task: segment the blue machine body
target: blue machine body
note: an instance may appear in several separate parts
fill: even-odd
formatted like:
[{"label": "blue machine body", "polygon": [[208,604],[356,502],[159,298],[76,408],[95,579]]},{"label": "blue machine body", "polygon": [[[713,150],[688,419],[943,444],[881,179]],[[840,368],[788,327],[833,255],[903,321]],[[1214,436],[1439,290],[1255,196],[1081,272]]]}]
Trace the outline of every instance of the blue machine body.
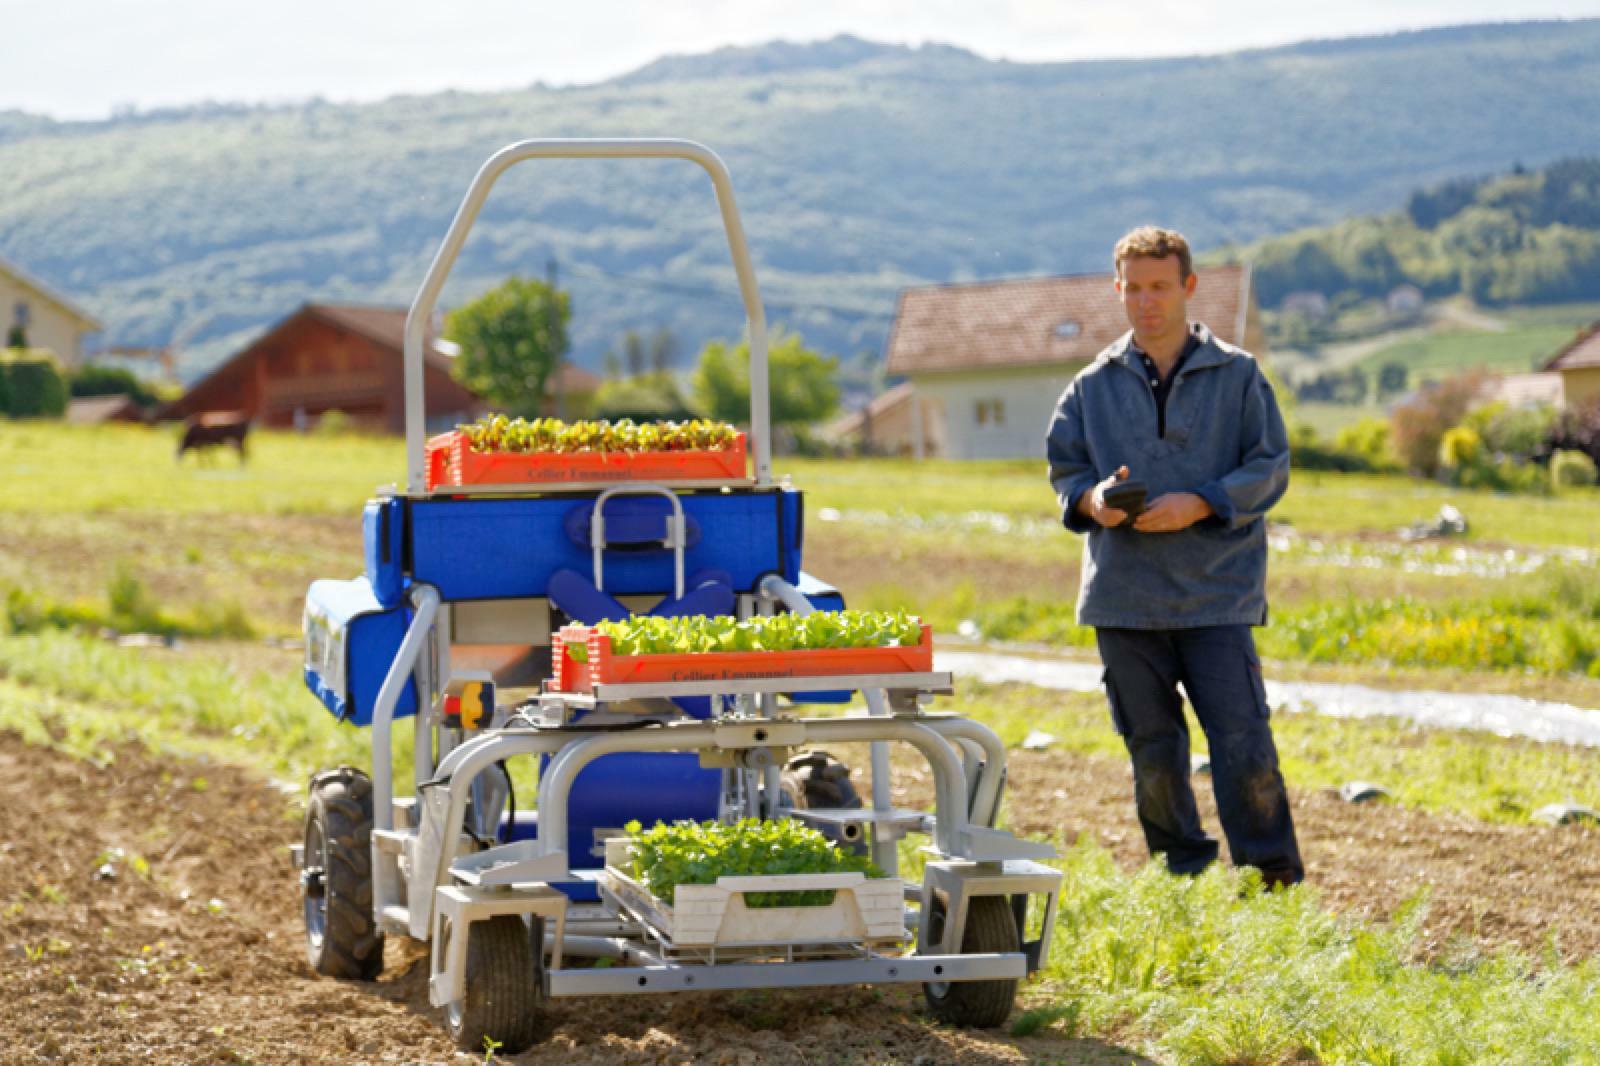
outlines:
[{"label": "blue machine body", "polygon": [[[409,609],[384,607],[366,576],[351,580],[320,580],[312,583],[307,596],[303,625],[305,641],[305,681],[311,690],[334,716],[361,726],[370,725],[378,694],[400,647],[411,618]],[[408,678],[396,708],[396,718],[414,715],[417,706],[415,682]]]},{"label": "blue machine body", "polygon": [[[362,515],[366,575],[353,581],[315,581],[307,598],[307,684],[330,711],[357,725],[369,725],[377,695],[411,620],[404,593],[414,581],[435,586],[445,602],[547,597],[550,578],[560,570],[592,573],[591,518],[598,493],[501,498],[380,498],[368,502]],[[788,489],[680,493],[686,528],[685,574],[712,569],[726,573],[735,592],[753,592],[765,576],[775,574],[796,585],[819,610],[840,610],[845,604],[838,590],[802,572],[803,504],[801,493]],[[625,823],[709,819],[717,816],[723,771],[702,768],[694,753],[626,753],[601,757],[580,772],[570,793],[568,855],[573,869],[597,868],[595,830],[621,828]],[[605,504],[606,545],[602,586],[609,595],[671,594],[674,586],[674,555],[660,546],[671,507],[663,496],[617,496]],[[502,828],[507,840],[537,837],[537,811],[517,811]],[[416,688],[408,680],[396,717],[416,713]],[[576,899],[596,898],[591,882],[561,886]],[[805,702],[844,702],[850,692],[806,694]],[[709,709],[698,702],[689,711],[701,718]]]},{"label": "blue machine body", "polygon": [[[594,506],[594,497],[550,496],[536,498],[415,500],[408,503],[407,573],[413,580],[436,586],[445,602],[545,596],[551,575],[564,568],[589,573],[594,565],[586,521]],[[685,550],[685,570],[720,569],[731,577],[735,591],[750,592],[766,574],[778,574],[795,583],[799,578],[802,534],[801,493],[789,490],[734,493],[690,493],[679,497],[694,541]],[[673,589],[673,556],[666,550],[650,550],[648,541],[661,539],[670,505],[663,497],[639,496],[608,500],[604,512],[610,541],[613,524],[639,548],[608,551],[604,565],[604,589],[613,595],[667,593]]]}]

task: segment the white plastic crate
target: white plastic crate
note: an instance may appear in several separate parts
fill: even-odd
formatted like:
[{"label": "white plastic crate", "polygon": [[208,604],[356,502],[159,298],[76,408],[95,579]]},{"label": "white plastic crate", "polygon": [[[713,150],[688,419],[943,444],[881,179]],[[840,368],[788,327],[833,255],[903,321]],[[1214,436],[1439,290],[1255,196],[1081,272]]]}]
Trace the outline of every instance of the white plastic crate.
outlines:
[{"label": "white plastic crate", "polygon": [[[722,877],[713,885],[678,885],[673,905],[656,897],[628,874],[630,841],[623,837],[607,840],[607,865],[602,883],[619,902],[649,924],[675,948],[711,948],[900,942],[906,939],[903,887],[898,878],[868,878],[860,873],[837,873]],[[828,905],[748,908],[743,893],[824,890],[834,890],[834,900]]]}]

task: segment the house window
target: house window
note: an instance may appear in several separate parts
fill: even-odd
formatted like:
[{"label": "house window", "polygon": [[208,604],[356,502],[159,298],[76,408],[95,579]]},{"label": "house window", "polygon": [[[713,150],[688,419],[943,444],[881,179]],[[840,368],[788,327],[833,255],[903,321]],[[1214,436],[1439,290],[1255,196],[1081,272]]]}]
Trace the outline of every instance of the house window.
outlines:
[{"label": "house window", "polygon": [[985,399],[975,401],[974,409],[976,424],[981,427],[987,426],[994,427],[1004,426],[1005,420],[1004,401],[999,399]]},{"label": "house window", "polygon": [[1078,320],[1072,319],[1061,321],[1054,329],[1055,336],[1059,339],[1067,340],[1077,337],[1081,332],[1081,326]]},{"label": "house window", "polygon": [[31,312],[30,305],[24,301],[19,301],[14,306],[13,324],[20,328],[27,328],[31,323]]}]

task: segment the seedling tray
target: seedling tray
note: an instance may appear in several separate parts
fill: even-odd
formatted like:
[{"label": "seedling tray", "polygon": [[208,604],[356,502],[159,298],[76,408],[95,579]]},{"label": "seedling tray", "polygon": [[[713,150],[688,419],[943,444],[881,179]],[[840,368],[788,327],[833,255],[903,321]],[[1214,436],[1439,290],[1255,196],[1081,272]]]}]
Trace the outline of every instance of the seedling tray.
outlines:
[{"label": "seedling tray", "polygon": [[459,429],[432,437],[427,444],[426,481],[429,492],[443,487],[492,486],[650,481],[655,482],[742,480],[746,477],[746,436],[740,431],[730,448],[715,451],[551,452],[475,452]]},{"label": "seedling tray", "polygon": [[[556,692],[587,693],[604,684],[728,681],[909,673],[925,673],[932,670],[932,640],[930,627],[923,623],[918,645],[860,648],[826,648],[778,651],[669,653],[627,656],[613,653],[611,638],[591,626],[568,625],[556,632],[553,642],[554,677],[549,687]],[[573,644],[585,647],[587,662],[578,662],[568,651]]]},{"label": "seedling tray", "polygon": [[[839,873],[720,877],[714,885],[677,885],[674,904],[661,900],[622,869],[629,864],[630,841],[623,837],[607,840],[607,862],[601,885],[620,907],[646,923],[672,948],[784,947],[793,945],[898,943],[906,939],[903,885],[897,878],[868,878],[860,873]],[[813,906],[749,908],[743,895],[748,892],[802,891],[833,889],[832,903]]]}]

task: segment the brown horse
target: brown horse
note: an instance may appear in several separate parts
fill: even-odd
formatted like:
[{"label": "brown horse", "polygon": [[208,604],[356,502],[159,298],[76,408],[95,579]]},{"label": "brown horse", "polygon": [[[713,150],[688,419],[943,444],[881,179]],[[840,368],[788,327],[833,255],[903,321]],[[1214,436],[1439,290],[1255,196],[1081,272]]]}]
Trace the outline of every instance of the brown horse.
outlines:
[{"label": "brown horse", "polygon": [[251,422],[250,413],[239,411],[222,412],[203,412],[186,420],[177,451],[177,458],[181,463],[184,453],[192,449],[203,457],[213,448],[229,443],[235,447],[241,464],[246,461],[246,440]]}]

